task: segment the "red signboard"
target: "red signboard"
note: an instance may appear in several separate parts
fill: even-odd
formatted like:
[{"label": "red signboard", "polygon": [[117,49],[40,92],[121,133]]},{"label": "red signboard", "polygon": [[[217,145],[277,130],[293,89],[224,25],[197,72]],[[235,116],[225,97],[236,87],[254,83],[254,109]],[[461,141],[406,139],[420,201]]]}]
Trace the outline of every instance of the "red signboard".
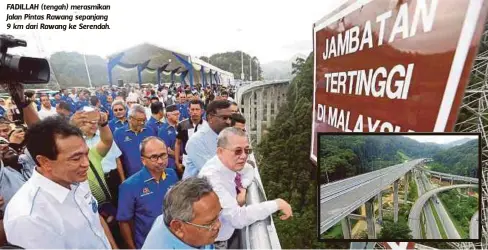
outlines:
[{"label": "red signboard", "polygon": [[480,0],[366,0],[362,1],[352,0],[314,24],[314,97],[311,158],[316,162],[317,150],[317,133],[341,131],[350,132],[440,132],[453,130],[482,32],[484,28],[487,6],[486,1]]}]

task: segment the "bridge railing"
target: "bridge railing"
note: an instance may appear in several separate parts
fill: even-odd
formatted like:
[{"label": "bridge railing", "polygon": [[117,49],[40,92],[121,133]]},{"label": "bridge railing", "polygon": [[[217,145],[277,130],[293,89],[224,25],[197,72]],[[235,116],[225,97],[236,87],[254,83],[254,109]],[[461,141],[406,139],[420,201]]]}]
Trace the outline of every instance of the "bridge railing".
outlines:
[{"label": "bridge railing", "polygon": [[[239,244],[241,249],[281,249],[281,247],[272,216],[267,217],[269,218],[259,221],[239,231]],[[247,162],[252,165],[254,170],[254,179],[251,184],[247,188],[246,201],[246,205],[250,205],[260,203],[267,200],[257,164],[257,162],[253,154],[250,154]],[[285,82],[287,80],[282,80],[278,81],[259,81],[247,83],[241,86],[237,91],[236,96],[236,101],[240,104],[244,93],[254,88],[270,84],[273,84]],[[248,131],[250,131],[247,123],[246,125]]]},{"label": "bridge railing", "polygon": [[[281,247],[275,226],[274,225],[273,218],[270,216],[264,220],[256,222],[240,231],[240,249],[281,249]],[[247,188],[246,201],[246,205],[250,205],[260,203],[267,200],[254,155],[250,154],[248,161],[254,168],[254,179],[251,184]]]}]

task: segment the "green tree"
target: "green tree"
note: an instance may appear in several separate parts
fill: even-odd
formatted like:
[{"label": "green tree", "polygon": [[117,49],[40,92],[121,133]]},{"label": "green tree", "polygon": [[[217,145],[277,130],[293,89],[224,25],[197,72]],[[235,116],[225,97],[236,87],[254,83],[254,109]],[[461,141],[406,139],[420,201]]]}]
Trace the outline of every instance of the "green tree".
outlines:
[{"label": "green tree", "polygon": [[[313,77],[313,55],[310,55],[300,69],[288,88],[287,101],[280,109],[273,124],[268,133],[257,147],[257,156],[262,179],[268,199],[283,198],[291,204],[294,214],[291,220],[281,221],[276,214],[274,220],[282,248],[348,248],[348,243],[322,243],[317,241],[317,229],[316,177],[317,169],[309,162],[309,151],[311,135],[311,123],[310,114],[312,107]],[[211,60],[215,62],[212,55]]]},{"label": "green tree", "polygon": [[381,231],[380,232],[378,236],[379,239],[412,239],[411,232],[411,231],[407,223],[400,221],[397,223],[395,223],[389,220],[384,220]]}]

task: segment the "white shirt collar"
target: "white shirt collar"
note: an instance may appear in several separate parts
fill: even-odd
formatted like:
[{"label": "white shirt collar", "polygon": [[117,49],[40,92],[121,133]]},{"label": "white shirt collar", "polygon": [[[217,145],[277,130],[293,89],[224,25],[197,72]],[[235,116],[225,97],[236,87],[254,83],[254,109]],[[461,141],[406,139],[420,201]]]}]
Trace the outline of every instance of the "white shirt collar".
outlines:
[{"label": "white shirt collar", "polygon": [[[38,187],[42,188],[42,190],[48,193],[55,198],[58,202],[63,203],[70,191],[70,190],[56,183],[37,172],[37,168],[33,172],[32,176],[29,181],[34,185]],[[75,185],[71,185],[73,189],[73,187]]]}]

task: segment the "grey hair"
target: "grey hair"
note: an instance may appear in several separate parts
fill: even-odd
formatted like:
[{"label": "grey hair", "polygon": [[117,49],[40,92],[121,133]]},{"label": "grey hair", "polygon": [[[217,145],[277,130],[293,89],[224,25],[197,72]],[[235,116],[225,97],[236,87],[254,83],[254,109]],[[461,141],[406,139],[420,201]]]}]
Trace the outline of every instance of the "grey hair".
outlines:
[{"label": "grey hair", "polygon": [[137,113],[141,113],[146,114],[145,110],[143,106],[139,104],[133,104],[128,113],[129,116],[133,116],[133,114]]},{"label": "grey hair", "polygon": [[246,133],[242,130],[237,128],[231,127],[227,127],[220,132],[218,136],[217,146],[219,147],[223,147],[224,148],[228,146],[228,138],[232,135],[246,137]]},{"label": "grey hair", "polygon": [[111,106],[112,110],[114,107],[114,106],[119,105],[123,106],[125,110],[126,108],[125,103],[121,100],[117,100],[113,101],[113,102]]},{"label": "grey hair", "polygon": [[163,203],[163,209],[164,221],[166,225],[169,225],[172,220],[179,220],[187,222],[192,221],[194,217],[193,204],[198,201],[204,196],[213,192],[212,186],[206,177],[190,177],[181,181],[172,187],[165,195]]},{"label": "grey hair", "polygon": [[150,136],[146,138],[140,143],[139,147],[141,154],[141,156],[143,156],[145,151],[146,145],[149,141],[156,140],[160,141],[161,142],[167,147],[165,142],[160,138],[156,136]]}]

